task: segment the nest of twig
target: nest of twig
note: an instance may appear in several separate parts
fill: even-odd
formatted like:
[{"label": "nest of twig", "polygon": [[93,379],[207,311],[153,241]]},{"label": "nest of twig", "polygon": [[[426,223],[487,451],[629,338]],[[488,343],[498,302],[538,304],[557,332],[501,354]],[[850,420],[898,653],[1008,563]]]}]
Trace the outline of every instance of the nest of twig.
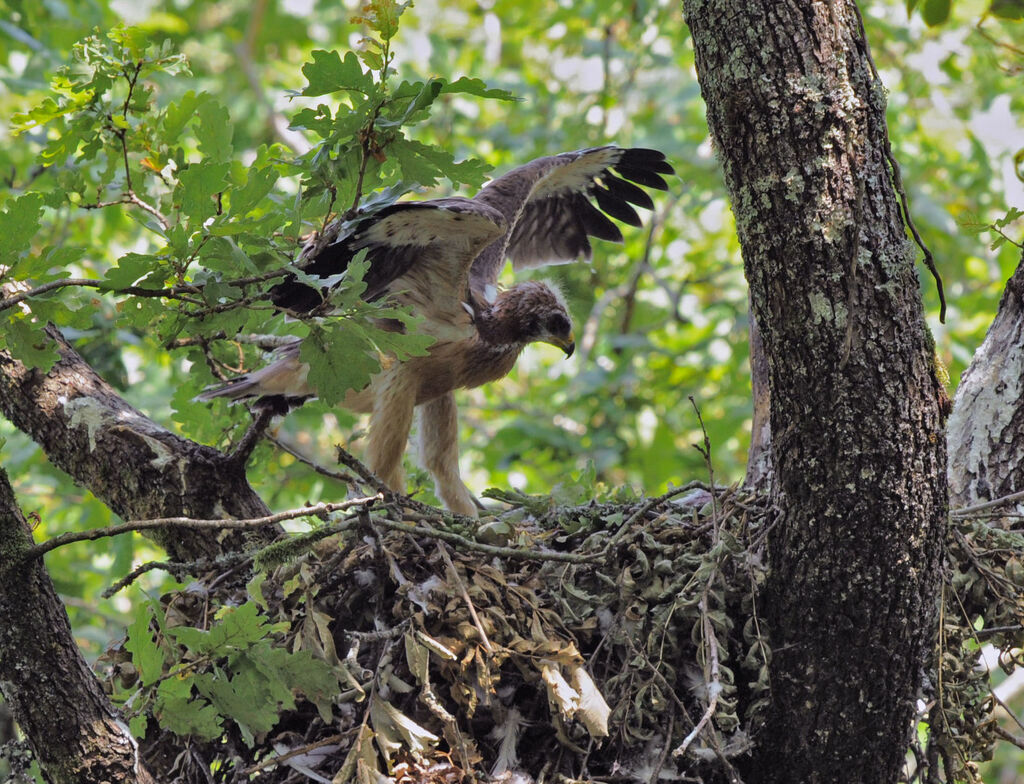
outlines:
[{"label": "nest of twig", "polygon": [[135,728],[147,734],[142,745],[148,764],[182,782],[272,781],[334,781],[455,782],[469,779],[651,781],[661,774],[709,782],[726,779],[735,757],[743,753],[768,689],[766,631],[755,611],[766,519],[765,507],[756,497],[694,484],[661,497],[560,507],[547,498],[500,494],[510,508],[475,527],[382,503],[327,524],[346,529],[322,540],[310,535],[284,546],[286,561],[227,593],[223,569],[161,600],[149,623],[136,624],[123,651],[112,656],[114,682]]},{"label": "nest of twig", "polygon": [[[453,782],[466,780],[654,782],[660,778],[711,783],[738,780],[734,762],[748,750],[769,694],[769,633],[755,609],[766,569],[763,558],[771,518],[765,501],[744,491],[692,484],[656,498],[611,498],[579,505],[551,498],[493,492],[508,508],[475,524],[387,493],[368,475],[361,477],[378,495],[310,508],[324,524],[251,555],[228,556],[186,589],[165,595],[130,629],[127,643],[109,654],[111,689],[139,736],[146,763],[165,780],[180,782]],[[934,654],[924,674],[920,719],[929,727],[912,742],[904,782],[978,782],[978,762],[989,758],[998,739],[1024,747],[1024,741],[995,721],[1001,706],[978,659],[981,648],[991,645],[1007,673],[1024,662],[1024,538],[1017,516],[987,509],[954,511]]]}]

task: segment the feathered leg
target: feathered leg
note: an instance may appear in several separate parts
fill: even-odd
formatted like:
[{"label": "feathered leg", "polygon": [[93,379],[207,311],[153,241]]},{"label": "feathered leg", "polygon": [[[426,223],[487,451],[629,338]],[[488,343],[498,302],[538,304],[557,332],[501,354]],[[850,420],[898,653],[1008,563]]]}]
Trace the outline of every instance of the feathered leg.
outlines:
[{"label": "feathered leg", "polygon": [[477,518],[477,509],[472,495],[461,479],[458,464],[459,449],[457,412],[453,393],[448,393],[420,406],[420,424],[419,431],[421,464],[434,476],[438,496],[452,512]]},{"label": "feathered leg", "polygon": [[403,378],[402,367],[398,366],[391,370],[382,372],[372,383],[373,405],[369,427],[367,456],[370,469],[393,490],[400,493],[405,493],[402,461],[412,423],[416,391],[415,386]]}]

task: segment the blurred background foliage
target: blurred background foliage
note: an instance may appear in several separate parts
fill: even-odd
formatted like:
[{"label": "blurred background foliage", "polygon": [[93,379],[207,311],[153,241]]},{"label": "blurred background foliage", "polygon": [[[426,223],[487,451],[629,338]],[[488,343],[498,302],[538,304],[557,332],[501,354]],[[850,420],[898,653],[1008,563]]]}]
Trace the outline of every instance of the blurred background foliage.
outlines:
[{"label": "blurred background foliage", "polygon": [[[542,344],[529,347],[510,377],[488,388],[462,393],[464,466],[471,489],[500,485],[540,494],[594,466],[598,483],[659,493],[668,484],[706,477],[690,395],[700,408],[712,443],[716,480],[733,481],[743,477],[750,418],[746,291],[733,222],[708,134],[688,36],[677,1],[611,0],[553,4],[544,0],[416,0],[392,45],[400,78],[472,76],[516,94],[522,102],[485,101],[471,96],[441,96],[430,121],[414,128],[415,138],[443,146],[459,159],[481,157],[499,173],[543,154],[607,143],[658,148],[667,154],[679,173],[642,230],[628,229],[624,246],[596,243],[593,263],[543,269],[534,273],[561,283],[577,322],[578,354],[569,360]],[[1018,152],[1024,145],[1024,33],[1015,22],[986,15],[987,3],[959,0],[941,26],[929,27],[902,0],[862,3],[867,36],[889,97],[890,133],[916,223],[944,279],[949,309],[945,326],[939,323],[935,285],[920,267],[924,299],[939,354],[955,384],[992,319],[1004,284],[1020,253],[986,227],[1024,204]],[[300,70],[314,49],[357,49],[366,30],[352,20],[355,5],[321,0],[0,0],[0,117],[27,111],[48,95],[50,79],[82,37],[124,23],[139,26],[157,43],[167,40],[188,58],[191,75],[156,78],[156,105],[165,106],[189,90],[209,92],[229,109],[235,155],[251,161],[260,145],[278,144],[303,153],[315,139],[287,126],[294,112],[323,100],[288,97],[306,84]],[[166,427],[219,444],[248,419],[243,409],[214,413],[186,402],[208,379],[186,381],[198,372],[182,351],[168,351],[154,334],[119,317],[119,299],[78,292],[90,312],[87,324],[68,332],[88,360],[138,408]],[[122,538],[56,550],[47,563],[67,603],[83,648],[94,656],[121,630],[140,591],[160,589],[148,581],[109,602],[96,604],[99,592],[151,551],[142,539]],[[109,510],[50,466],[32,443],[1,420],[2,460],[26,512],[38,514],[37,538],[113,522]],[[61,242],[90,248],[69,270],[73,276],[101,277],[126,252],[152,252],[153,238],[122,208],[85,211],[66,205],[47,212],[39,244]],[[343,495],[345,490],[267,444],[251,460],[250,480],[272,508],[282,509]],[[277,436],[297,450],[329,466],[335,442],[359,451],[361,421],[343,411],[312,403],[283,421]],[[54,174],[36,163],[47,130],[16,135],[0,124],[0,208],[26,190],[54,191]],[[425,474],[412,472],[424,500],[434,500]],[[1022,238],[1019,220],[1001,229],[1013,241]],[[283,194],[298,187],[295,176],[277,184]]]}]

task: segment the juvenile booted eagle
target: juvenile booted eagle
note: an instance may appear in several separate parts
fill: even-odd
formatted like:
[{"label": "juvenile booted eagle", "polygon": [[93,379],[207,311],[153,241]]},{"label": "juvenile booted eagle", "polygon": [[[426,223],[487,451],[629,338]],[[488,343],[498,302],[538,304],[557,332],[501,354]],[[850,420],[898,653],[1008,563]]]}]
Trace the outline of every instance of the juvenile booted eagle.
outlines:
[{"label": "juvenile booted eagle", "polygon": [[[591,258],[590,236],[621,243],[623,234],[608,216],[638,227],[642,222],[631,204],[651,210],[654,202],[638,185],[667,191],[662,175],[675,173],[661,152],[606,146],[538,158],[489,183],[472,199],[457,197],[393,204],[313,244],[304,272],[324,278],[340,274],[359,251],[366,248],[369,267],[364,277],[366,301],[387,297],[422,316],[419,330],[436,338],[427,355],[387,364],[362,390],[348,392],[343,404],[352,411],[370,414],[367,458],[371,469],[395,491],[404,490],[402,460],[416,407],[420,409],[420,459],[434,477],[439,497],[452,512],[476,517],[475,500],[460,478],[458,463],[458,429],[454,390],[475,387],[505,377],[528,342],[549,342],[571,355],[575,347],[570,315],[558,291],[544,282],[529,281],[498,292],[497,279],[508,258],[516,270]],[[282,398],[294,404],[317,394],[307,382],[308,365],[299,361],[299,341],[281,348],[274,363],[203,393],[198,399]],[[308,313],[326,303],[325,293],[290,277],[270,290],[271,300],[280,308]]]}]

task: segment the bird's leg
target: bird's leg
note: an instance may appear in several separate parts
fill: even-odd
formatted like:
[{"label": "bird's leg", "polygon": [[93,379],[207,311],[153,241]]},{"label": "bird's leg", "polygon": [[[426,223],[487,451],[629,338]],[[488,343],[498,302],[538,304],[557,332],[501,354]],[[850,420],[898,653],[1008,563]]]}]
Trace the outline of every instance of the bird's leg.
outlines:
[{"label": "bird's leg", "polygon": [[461,480],[458,463],[458,428],[457,411],[453,394],[449,392],[420,406],[419,442],[421,463],[434,477],[438,495],[448,509],[455,513],[477,518],[477,510],[473,496]]},{"label": "bird's leg", "polygon": [[402,461],[412,423],[416,392],[415,387],[402,377],[400,365],[394,371],[381,373],[373,383],[374,402],[369,427],[367,461],[370,468],[392,491],[405,494]]}]

